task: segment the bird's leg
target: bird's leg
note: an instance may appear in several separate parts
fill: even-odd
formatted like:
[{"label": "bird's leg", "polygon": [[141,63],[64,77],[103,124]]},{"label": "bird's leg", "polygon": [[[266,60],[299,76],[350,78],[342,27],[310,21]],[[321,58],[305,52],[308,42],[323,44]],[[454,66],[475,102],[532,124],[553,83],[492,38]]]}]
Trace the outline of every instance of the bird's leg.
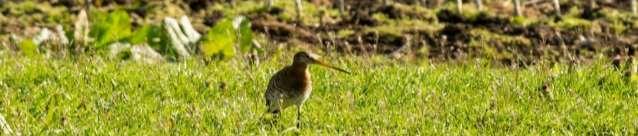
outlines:
[{"label": "bird's leg", "polygon": [[273,113],[273,118],[278,119],[279,119],[280,114],[277,112],[275,113]]},{"label": "bird's leg", "polygon": [[298,106],[297,113],[297,128],[301,129],[299,128],[301,128],[301,123],[302,119],[301,115],[302,116],[301,112],[302,106]]},{"label": "bird's leg", "polygon": [[272,116],[273,116],[271,124],[272,122],[273,125],[278,123],[279,118],[280,114],[280,110],[276,110],[272,112]]}]

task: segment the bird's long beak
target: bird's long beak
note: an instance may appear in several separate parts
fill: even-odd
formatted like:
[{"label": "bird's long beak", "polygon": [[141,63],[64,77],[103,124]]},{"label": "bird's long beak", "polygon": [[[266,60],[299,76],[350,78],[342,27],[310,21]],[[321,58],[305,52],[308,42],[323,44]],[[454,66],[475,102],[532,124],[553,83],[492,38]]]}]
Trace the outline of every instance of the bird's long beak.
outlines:
[{"label": "bird's long beak", "polygon": [[317,63],[315,64],[318,64],[322,66],[337,70],[338,71],[343,72],[349,74],[351,74],[351,72],[349,72],[341,68],[336,67],[326,63],[318,60],[313,60]]}]

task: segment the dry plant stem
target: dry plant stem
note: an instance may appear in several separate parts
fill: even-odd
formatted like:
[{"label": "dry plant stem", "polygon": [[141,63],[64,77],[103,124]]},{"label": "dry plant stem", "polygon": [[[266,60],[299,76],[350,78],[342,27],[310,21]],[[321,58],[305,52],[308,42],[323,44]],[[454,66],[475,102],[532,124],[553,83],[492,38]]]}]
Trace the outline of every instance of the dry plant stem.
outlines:
[{"label": "dry plant stem", "polygon": [[463,6],[462,0],[457,0],[457,10],[461,15],[463,12],[462,10]]},{"label": "dry plant stem", "polygon": [[89,18],[87,13],[89,8],[85,8],[88,10],[81,10],[75,22],[74,23],[74,27],[75,29],[73,33],[74,40],[75,46],[75,50],[76,52],[80,52],[85,49],[83,47],[87,46],[91,39],[90,39],[89,35],[90,29],[90,25]]},{"label": "dry plant stem", "polygon": [[560,7],[560,1],[558,0],[553,0],[553,7],[554,5],[555,12],[557,16],[561,16],[562,15]]},{"label": "dry plant stem", "polygon": [[274,0],[267,0],[266,7],[269,9],[271,9],[274,4]]},{"label": "dry plant stem", "polygon": [[521,8],[521,4],[520,0],[513,0],[514,7],[515,13],[516,16],[520,16],[522,15]]},{"label": "dry plant stem", "polygon": [[1,134],[10,135],[14,134],[14,132],[9,125],[2,114],[0,114],[0,128],[2,129],[2,133],[0,133]]},{"label": "dry plant stem", "polygon": [[344,16],[345,14],[345,1],[343,0],[338,0],[339,12],[341,16]]},{"label": "dry plant stem", "polygon": [[236,5],[236,1],[234,0],[228,0],[228,2],[231,7],[235,7]]},{"label": "dry plant stem", "polygon": [[483,7],[482,0],[475,0],[476,5],[478,10],[481,11],[483,10]]},{"label": "dry plant stem", "polygon": [[636,0],[631,0],[631,3],[632,11],[634,15],[638,15],[638,4]]},{"label": "dry plant stem", "polygon": [[297,15],[296,19],[298,19],[296,20],[300,22],[302,21],[301,19],[303,6],[302,8],[302,1],[300,0],[295,0],[296,9]]}]

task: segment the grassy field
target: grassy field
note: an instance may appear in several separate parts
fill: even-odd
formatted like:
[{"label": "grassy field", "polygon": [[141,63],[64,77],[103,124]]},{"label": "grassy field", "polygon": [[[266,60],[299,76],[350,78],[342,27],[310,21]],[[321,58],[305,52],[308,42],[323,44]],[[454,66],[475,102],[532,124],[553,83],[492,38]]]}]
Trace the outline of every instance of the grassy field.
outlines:
[{"label": "grassy field", "polygon": [[[263,96],[269,75],[289,62],[290,53],[284,53],[267,60],[257,67],[252,67],[239,60],[215,62],[208,65],[195,61],[154,65],[94,58],[53,60],[38,58],[24,58],[0,57],[0,101],[0,111],[14,130],[26,135],[76,135],[97,134],[118,135],[193,134],[197,135],[240,134],[353,134],[357,135],[414,134],[472,135],[481,134],[514,135],[595,134],[638,134],[638,109],[636,88],[624,82],[621,72],[614,70],[600,61],[592,65],[576,67],[571,71],[565,66],[559,65],[550,69],[539,66],[522,69],[500,68],[479,61],[460,64],[401,63],[386,61],[384,57],[376,56],[371,59],[335,57],[324,58],[356,73],[349,75],[317,67],[310,68],[314,79],[314,91],[304,108],[304,128],[298,131],[283,131],[294,126],[295,110],[291,108],[284,110],[280,122],[272,126],[270,117],[266,114]],[[546,97],[539,88],[549,79],[550,75],[555,75],[549,86],[552,98]]]}]

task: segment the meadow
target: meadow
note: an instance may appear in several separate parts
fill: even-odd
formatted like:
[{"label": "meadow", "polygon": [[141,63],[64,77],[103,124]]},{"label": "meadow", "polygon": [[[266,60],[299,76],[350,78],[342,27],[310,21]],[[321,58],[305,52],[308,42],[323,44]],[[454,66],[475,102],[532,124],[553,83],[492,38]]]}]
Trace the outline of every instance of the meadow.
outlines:
[{"label": "meadow", "polygon": [[484,134],[507,135],[588,135],[595,134],[634,135],[638,132],[637,88],[623,78],[623,73],[607,64],[604,59],[580,66],[557,65],[551,66],[532,66],[524,68],[511,68],[493,65],[484,61],[433,63],[427,61],[416,63],[392,61],[383,56],[375,55],[366,57],[358,56],[331,55],[323,58],[354,73],[350,75],[315,66],[311,68],[314,81],[314,92],[303,108],[304,117],[303,128],[291,130],[295,125],[295,111],[293,107],[285,110],[277,123],[267,114],[263,96],[270,75],[290,62],[291,50],[273,55],[258,65],[250,65],[239,58],[206,64],[195,59],[173,63],[149,64],[96,57],[83,57],[63,59],[47,59],[40,57],[0,57],[0,101],[0,111],[14,130],[23,135],[237,135],[307,134],[337,135],[397,135],[401,134],[440,135],[477,135]]},{"label": "meadow", "polygon": [[[585,1],[572,0],[534,1],[478,0],[474,1],[430,0],[426,1],[404,0],[347,1],[313,0],[279,0],[268,3],[264,0],[116,0],[0,0],[0,114],[0,135],[269,135],[638,135],[638,44],[638,2],[625,0]],[[278,120],[266,113],[264,94],[270,78],[276,71],[291,63],[293,54],[301,50],[318,53],[326,61],[352,72],[347,74],[316,66],[310,68],[313,80],[313,93],[303,106],[303,128],[296,128],[296,108],[284,109]],[[14,131],[6,132],[5,123]]]}]

